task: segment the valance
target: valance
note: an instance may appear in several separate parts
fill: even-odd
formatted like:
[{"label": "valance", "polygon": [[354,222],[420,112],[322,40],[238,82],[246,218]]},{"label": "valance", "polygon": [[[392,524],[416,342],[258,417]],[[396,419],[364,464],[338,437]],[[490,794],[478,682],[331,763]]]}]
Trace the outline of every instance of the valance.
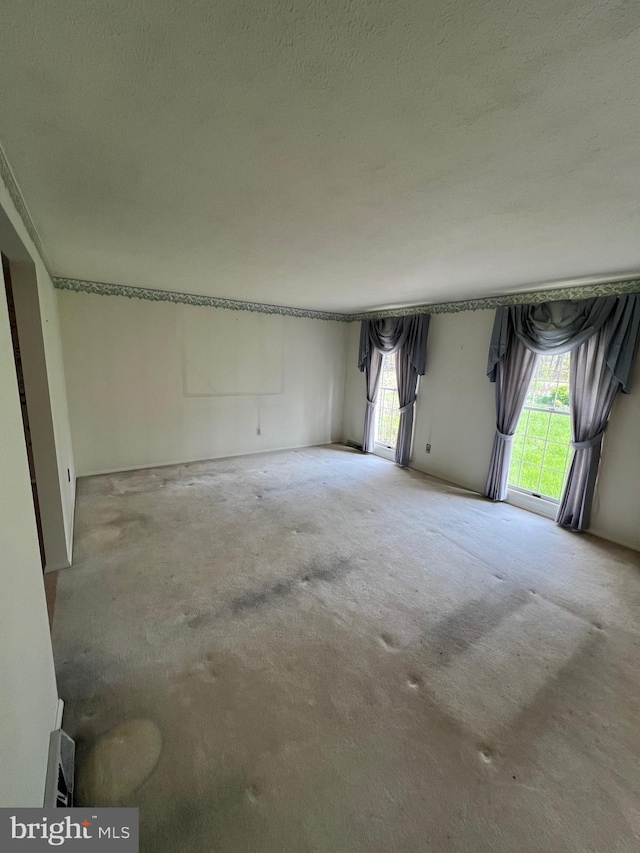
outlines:
[{"label": "valance", "polygon": [[358,364],[359,370],[364,372],[370,352],[374,350],[384,354],[390,354],[398,352],[406,346],[406,350],[409,360],[419,375],[424,375],[426,368],[426,348],[430,315],[421,314],[402,317],[362,321],[361,327]]},{"label": "valance", "polygon": [[599,331],[608,320],[612,319],[607,345],[606,362],[613,375],[619,382],[624,393],[628,393],[628,385],[640,328],[640,293],[619,296],[599,297],[582,300],[563,300],[532,305],[505,306],[497,309],[490,346],[487,373],[493,383],[496,378],[496,366],[505,356],[508,346],[510,328],[527,349],[537,354],[548,355],[563,353],[577,348]]}]

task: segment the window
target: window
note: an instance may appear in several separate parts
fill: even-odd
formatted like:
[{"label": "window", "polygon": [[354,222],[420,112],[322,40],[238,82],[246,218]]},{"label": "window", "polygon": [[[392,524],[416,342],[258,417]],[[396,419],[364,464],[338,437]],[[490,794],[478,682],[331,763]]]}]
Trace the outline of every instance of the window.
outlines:
[{"label": "window", "polygon": [[396,374],[395,354],[383,356],[380,386],[378,396],[376,430],[376,445],[391,450],[395,448],[400,418]]},{"label": "window", "polygon": [[558,501],[561,495],[570,458],[569,377],[570,353],[557,356],[544,356],[539,359],[514,436],[509,475],[509,485],[513,488]]}]

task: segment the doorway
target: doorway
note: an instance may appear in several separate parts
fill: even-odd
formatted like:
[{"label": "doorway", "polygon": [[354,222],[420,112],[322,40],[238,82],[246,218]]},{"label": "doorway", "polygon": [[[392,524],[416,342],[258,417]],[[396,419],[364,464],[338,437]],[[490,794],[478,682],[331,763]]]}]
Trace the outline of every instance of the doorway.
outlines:
[{"label": "doorway", "polygon": [[49,318],[41,313],[40,295],[35,264],[0,210],[0,259],[2,274],[0,285],[0,299],[6,298],[8,324],[14,364],[32,498],[35,524],[50,624],[52,619],[56,592],[57,570],[70,566],[70,557],[67,542],[62,490],[68,482],[72,488],[70,469],[60,471],[56,442],[44,331]]}]

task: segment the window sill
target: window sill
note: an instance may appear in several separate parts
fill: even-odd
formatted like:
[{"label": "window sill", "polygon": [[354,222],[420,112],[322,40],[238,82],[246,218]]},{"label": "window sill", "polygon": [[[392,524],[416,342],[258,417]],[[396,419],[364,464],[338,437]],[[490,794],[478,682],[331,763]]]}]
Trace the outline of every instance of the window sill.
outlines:
[{"label": "window sill", "polygon": [[374,447],[374,452],[375,454],[390,460],[394,461],[395,457],[395,448],[390,448],[384,445],[378,444],[376,443]]},{"label": "window sill", "polygon": [[509,488],[507,498],[508,503],[533,512],[542,516],[555,520],[558,509],[558,502],[542,497],[537,497],[532,494],[515,489]]}]

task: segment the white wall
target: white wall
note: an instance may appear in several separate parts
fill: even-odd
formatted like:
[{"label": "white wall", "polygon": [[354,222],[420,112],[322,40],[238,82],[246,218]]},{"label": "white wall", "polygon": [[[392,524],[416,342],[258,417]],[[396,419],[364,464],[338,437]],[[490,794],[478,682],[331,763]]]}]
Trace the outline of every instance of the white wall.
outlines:
[{"label": "white wall", "polygon": [[[60,291],[59,305],[74,451],[79,475],[325,443],[342,438],[346,325],[342,323],[266,315]],[[255,335],[264,333],[282,342],[281,363],[277,352],[266,347],[263,354],[271,366],[261,379],[274,391],[274,365],[281,371],[284,393],[267,395],[215,396],[217,361],[224,372],[237,371],[237,379],[247,390],[253,390],[246,352],[255,346]],[[255,435],[259,423],[262,435]]]},{"label": "white wall", "polygon": [[[494,387],[486,377],[487,352],[494,316],[493,310],[450,314],[434,315],[430,322],[427,371],[420,381],[415,423],[412,467],[479,492],[484,489],[495,430],[495,404]],[[424,452],[427,442],[432,445],[431,454]]]},{"label": "white wall", "polygon": [[36,478],[46,565],[47,572],[67,567],[70,561],[69,549],[70,519],[65,517],[65,506],[60,497],[68,492],[68,478],[65,471],[64,483],[60,480],[59,455],[56,443],[56,425],[54,421],[46,358],[46,345],[43,325],[48,333],[51,323],[43,318],[40,306],[41,302],[34,263],[10,262],[10,272],[17,323],[21,360],[29,419],[30,432]]},{"label": "white wall", "polygon": [[[0,806],[41,806],[43,801],[49,734],[55,726],[58,700],[33,502],[3,281],[0,307],[0,505]],[[25,275],[34,276],[39,302],[43,349],[54,439],[55,464],[50,467],[52,482],[46,484],[47,494],[57,495],[64,532],[67,561],[71,556],[75,486],[56,299],[51,279],[3,183],[0,179],[0,248],[12,263],[19,262]]]},{"label": "white wall", "polygon": [[358,370],[358,360],[360,324],[355,322],[348,325],[346,350],[345,383],[343,424],[343,440],[362,444],[364,419],[366,410],[366,390],[364,374]]},{"label": "white wall", "polygon": [[57,702],[57,694],[39,550],[6,301],[3,296],[0,303],[0,471],[0,806],[41,806],[43,801],[49,735],[54,726]]},{"label": "white wall", "polygon": [[[477,492],[483,491],[489,464],[495,426],[494,387],[486,377],[487,351],[495,312],[490,310],[433,315],[430,322],[426,375],[420,379],[414,434],[412,467]],[[615,403],[606,436],[592,519],[591,532],[640,551],[640,359],[638,359],[630,395],[619,395]],[[350,326],[348,336],[344,415],[344,438],[361,442],[365,403],[364,376],[357,371],[358,323]],[[432,444],[431,454],[425,452],[426,443]]]},{"label": "white wall", "polygon": [[640,551],[640,355],[636,361],[629,395],[619,394],[615,401],[604,441],[602,460],[594,504],[591,531],[596,534],[636,549]]},{"label": "white wall", "polygon": [[61,493],[69,563],[72,559],[76,480],[75,465],[71,436],[70,423],[62,349],[60,321],[58,313],[57,293],[42,263],[39,259],[36,265],[41,318],[49,384],[49,392],[58,466],[58,479]]},{"label": "white wall", "polygon": [[16,209],[2,180],[0,180],[0,247],[12,262],[16,261],[31,267],[31,272],[36,278],[49,397],[56,456],[56,469],[54,473],[57,483],[41,484],[52,491],[57,488],[63,517],[67,556],[67,564],[71,561],[73,542],[73,522],[75,502],[75,473],[70,430],[56,293],[47,270]]}]

